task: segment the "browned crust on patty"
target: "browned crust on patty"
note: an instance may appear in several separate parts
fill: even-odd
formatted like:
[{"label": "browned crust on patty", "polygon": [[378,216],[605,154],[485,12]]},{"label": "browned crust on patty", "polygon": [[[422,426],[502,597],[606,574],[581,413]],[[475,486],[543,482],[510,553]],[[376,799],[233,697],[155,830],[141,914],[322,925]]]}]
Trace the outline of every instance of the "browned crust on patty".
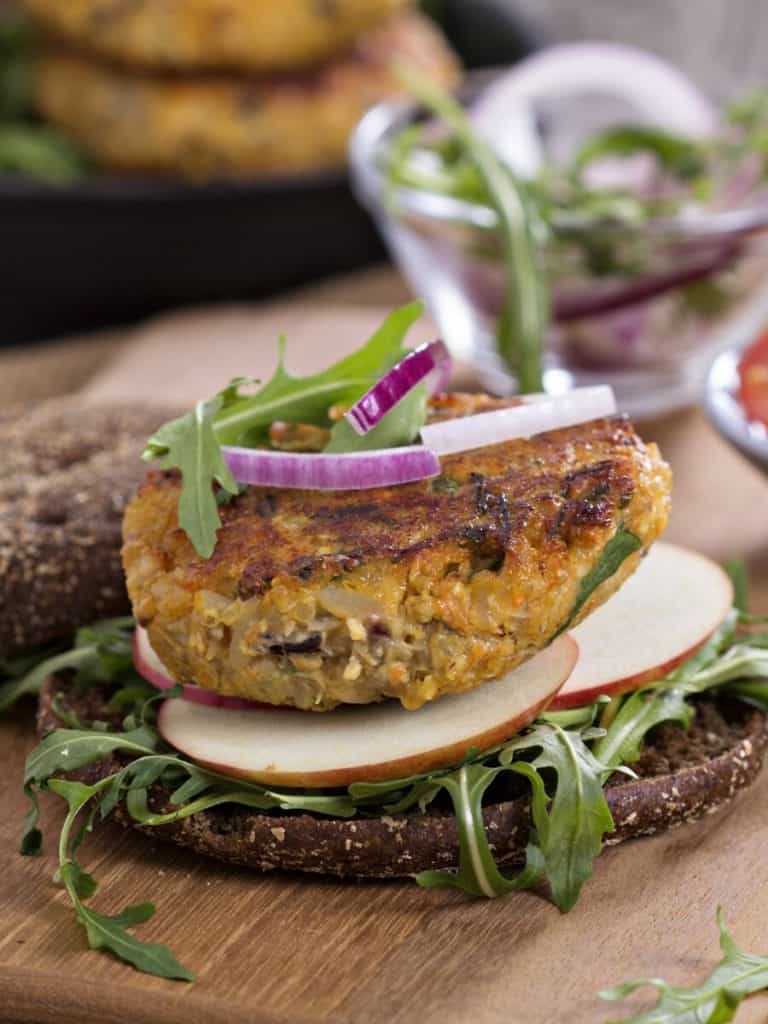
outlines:
[{"label": "browned crust on patty", "polygon": [[81,400],[68,398],[37,404],[0,419],[0,657],[8,657],[68,636],[79,626],[103,617],[130,613],[120,558],[121,525],[124,509],[144,471],[139,456],[144,440],[169,414],[169,410],[138,405],[84,406]]},{"label": "browned crust on patty", "polygon": [[[458,863],[458,840],[453,816],[435,811],[349,820],[299,814],[260,814],[235,806],[224,806],[155,829],[136,826],[122,808],[117,811],[117,821],[215,859],[260,871],[287,870],[354,878],[396,878],[435,868],[455,868]],[[676,724],[658,728],[634,767],[640,778],[628,781],[619,775],[608,785],[607,798],[617,829],[605,839],[606,845],[675,828],[716,810],[753,782],[761,770],[768,743],[765,714],[742,704],[700,701],[692,727],[687,733]],[[485,807],[484,818],[493,853],[500,864],[518,864],[524,854],[530,824],[528,799],[519,797]],[[58,725],[50,700],[63,684],[49,681],[41,697],[38,725],[41,735]],[[85,770],[90,783],[114,771],[120,762],[113,759]],[[98,707],[98,696],[71,698],[66,702],[86,716]],[[161,793],[154,795],[156,809],[164,807]]]},{"label": "browned crust on patty", "polygon": [[[580,585],[620,526],[636,534],[643,551],[663,532],[669,508],[669,470],[654,445],[644,445],[627,419],[614,417],[442,458],[442,479],[359,492],[282,491],[253,487],[224,507],[216,549],[210,560],[199,558],[176,520],[181,481],[175,473],[151,473],[125,514],[124,566],[134,609],[159,656],[176,678],[231,695],[325,711],[340,703],[365,703],[393,696],[412,709],[447,692],[459,692],[504,675],[550,642],[572,614]],[[585,615],[614,592],[639,563],[638,551],[598,588],[582,610]]]}]

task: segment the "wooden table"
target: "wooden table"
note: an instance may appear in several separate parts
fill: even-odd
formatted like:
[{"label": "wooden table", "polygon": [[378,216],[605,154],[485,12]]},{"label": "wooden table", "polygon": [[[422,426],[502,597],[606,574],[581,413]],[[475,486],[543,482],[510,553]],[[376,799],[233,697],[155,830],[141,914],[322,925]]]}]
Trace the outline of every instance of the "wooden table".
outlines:
[{"label": "wooden table", "polygon": [[[24,708],[0,725],[3,787],[0,796],[0,1020],[65,1024],[245,1024],[357,1022],[368,1024],[567,1024],[615,1019],[619,1013],[594,999],[597,989],[631,976],[661,976],[681,984],[704,976],[718,958],[714,908],[721,902],[737,942],[754,951],[768,951],[768,773],[731,807],[685,829],[604,852],[577,908],[566,917],[533,895],[518,894],[493,902],[473,902],[457,894],[421,890],[409,883],[349,884],[291,876],[260,877],[106,826],[86,842],[83,859],[105,886],[94,905],[109,913],[131,901],[156,900],[157,918],[142,928],[143,936],[168,943],[198,978],[192,986],[153,979],[85,948],[85,939],[62,892],[51,883],[60,806],[52,797],[43,800],[43,820],[48,839],[44,857],[24,860],[14,854],[23,813],[20,782],[23,755],[34,744],[31,708]],[[267,372],[275,351],[270,343],[282,328],[289,334],[289,363],[305,371],[358,342],[378,322],[377,302],[387,303],[400,292],[387,278],[367,278],[363,283],[258,310],[242,308],[163,319],[99,355],[81,382],[88,400],[144,395],[189,400],[232,372]],[[668,535],[718,557],[745,556],[751,565],[757,606],[768,611],[768,484],[718,439],[699,414],[691,411],[648,426],[644,433],[659,440],[676,473],[674,512]],[[768,995],[746,1002],[737,1019],[741,1024],[768,1020]],[[67,353],[50,349],[40,357],[68,363]]]}]

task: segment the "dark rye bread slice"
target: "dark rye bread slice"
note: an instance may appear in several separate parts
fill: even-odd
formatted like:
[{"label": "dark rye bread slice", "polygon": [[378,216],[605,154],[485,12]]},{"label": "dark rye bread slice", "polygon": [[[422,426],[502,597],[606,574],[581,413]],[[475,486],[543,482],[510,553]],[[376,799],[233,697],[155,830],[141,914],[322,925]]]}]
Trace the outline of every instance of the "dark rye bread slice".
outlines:
[{"label": "dark rye bread slice", "polygon": [[[262,814],[232,805],[205,811],[167,826],[145,829],[135,825],[121,806],[115,813],[120,822],[216,859],[264,871],[278,869],[357,878],[390,878],[408,876],[427,869],[457,867],[458,843],[454,819],[448,810],[433,806],[427,812],[346,820],[296,813]],[[688,732],[675,725],[658,727],[634,768],[639,777],[636,781],[617,774],[607,787],[607,796],[616,827],[606,845],[676,827],[717,809],[754,781],[761,769],[768,742],[765,714],[740,703],[698,701],[695,719]],[[529,830],[529,806],[526,797],[501,798],[483,811],[495,859],[502,864],[521,862]],[[96,690],[78,694],[63,680],[49,679],[39,699],[38,730],[42,736],[60,724],[52,704],[54,694],[60,694],[60,705],[74,711],[82,721],[108,717],[105,692]],[[118,769],[122,761],[112,758],[86,769],[74,776],[90,783]],[[158,788],[149,797],[154,810],[170,810],[165,792]]]},{"label": "dark rye bread slice", "polygon": [[120,558],[122,516],[126,504],[143,475],[145,467],[139,456],[148,435],[174,411],[137,404],[85,405],[77,396],[3,410],[0,416],[0,659],[67,637],[80,625],[130,611]]}]

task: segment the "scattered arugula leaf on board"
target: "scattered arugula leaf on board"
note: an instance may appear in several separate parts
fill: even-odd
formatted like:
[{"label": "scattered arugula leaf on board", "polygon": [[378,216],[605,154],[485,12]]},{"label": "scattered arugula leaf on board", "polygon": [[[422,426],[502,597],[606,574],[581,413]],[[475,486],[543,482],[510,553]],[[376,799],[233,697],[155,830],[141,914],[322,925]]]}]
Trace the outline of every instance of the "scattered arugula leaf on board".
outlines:
[{"label": "scattered arugula leaf on board", "polygon": [[723,958],[704,982],[689,988],[675,987],[658,978],[632,980],[598,993],[603,1000],[616,1001],[624,999],[638,989],[648,986],[657,989],[658,999],[655,1007],[614,1024],[724,1024],[733,1020],[742,1001],[748,996],[768,988],[768,956],[749,954],[739,949],[728,932],[722,909],[717,909],[717,921]]},{"label": "scattered arugula leaf on board", "polygon": [[[58,878],[64,886],[75,908],[79,923],[85,928],[90,948],[108,950],[120,959],[145,973],[176,980],[193,981],[193,975],[179,963],[168,948],[161,944],[145,942],[128,932],[127,928],[146,922],[155,914],[155,906],[151,903],[129,906],[119,914],[112,916],[102,915],[83,902],[95,894],[97,887],[95,879],[84,871],[75,857],[75,851],[83,832],[70,843],[70,832],[80,812],[111,785],[111,777],[90,786],[74,781],[51,779],[47,788],[67,800],[68,810],[60,835]],[[88,821],[84,830],[90,829]]]},{"label": "scattered arugula leaf on board", "polygon": [[[274,421],[332,426],[329,414],[330,407],[351,405],[398,362],[408,350],[403,345],[406,333],[423,312],[422,304],[414,302],[393,311],[364,346],[321,372],[299,378],[288,373],[284,365],[284,341],[280,343],[279,364],[271,379],[253,394],[241,394],[245,379],[233,381],[210,400],[198,403],[194,411],[165,424],[148,440],[142,457],[146,460],[159,460],[162,469],[180,469],[183,478],[179,506],[179,522],[200,556],[208,559],[214,551],[221,520],[214,485],[218,484],[227,499],[237,493],[238,487],[222,456],[221,445],[253,447],[268,445],[268,428]],[[344,452],[412,443],[426,419],[426,393],[418,387],[391,410],[365,438],[360,437],[342,421],[333,426],[328,451]]]}]

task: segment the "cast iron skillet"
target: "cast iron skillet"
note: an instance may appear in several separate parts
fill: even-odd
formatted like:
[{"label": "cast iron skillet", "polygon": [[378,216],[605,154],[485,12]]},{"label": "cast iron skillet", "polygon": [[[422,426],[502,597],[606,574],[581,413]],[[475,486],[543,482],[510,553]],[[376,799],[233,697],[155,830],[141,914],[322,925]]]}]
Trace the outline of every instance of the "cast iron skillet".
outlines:
[{"label": "cast iron skillet", "polygon": [[[383,256],[383,249],[371,222],[352,197],[344,168],[320,173],[248,183],[213,183],[200,186],[166,180],[94,176],[68,186],[53,186],[10,176],[0,177],[0,346],[138,319],[161,309],[186,304],[254,298],[327,275],[355,268]],[[537,46],[531,32],[516,18],[504,0],[425,0],[425,6],[439,21],[467,66],[511,63]]]}]

